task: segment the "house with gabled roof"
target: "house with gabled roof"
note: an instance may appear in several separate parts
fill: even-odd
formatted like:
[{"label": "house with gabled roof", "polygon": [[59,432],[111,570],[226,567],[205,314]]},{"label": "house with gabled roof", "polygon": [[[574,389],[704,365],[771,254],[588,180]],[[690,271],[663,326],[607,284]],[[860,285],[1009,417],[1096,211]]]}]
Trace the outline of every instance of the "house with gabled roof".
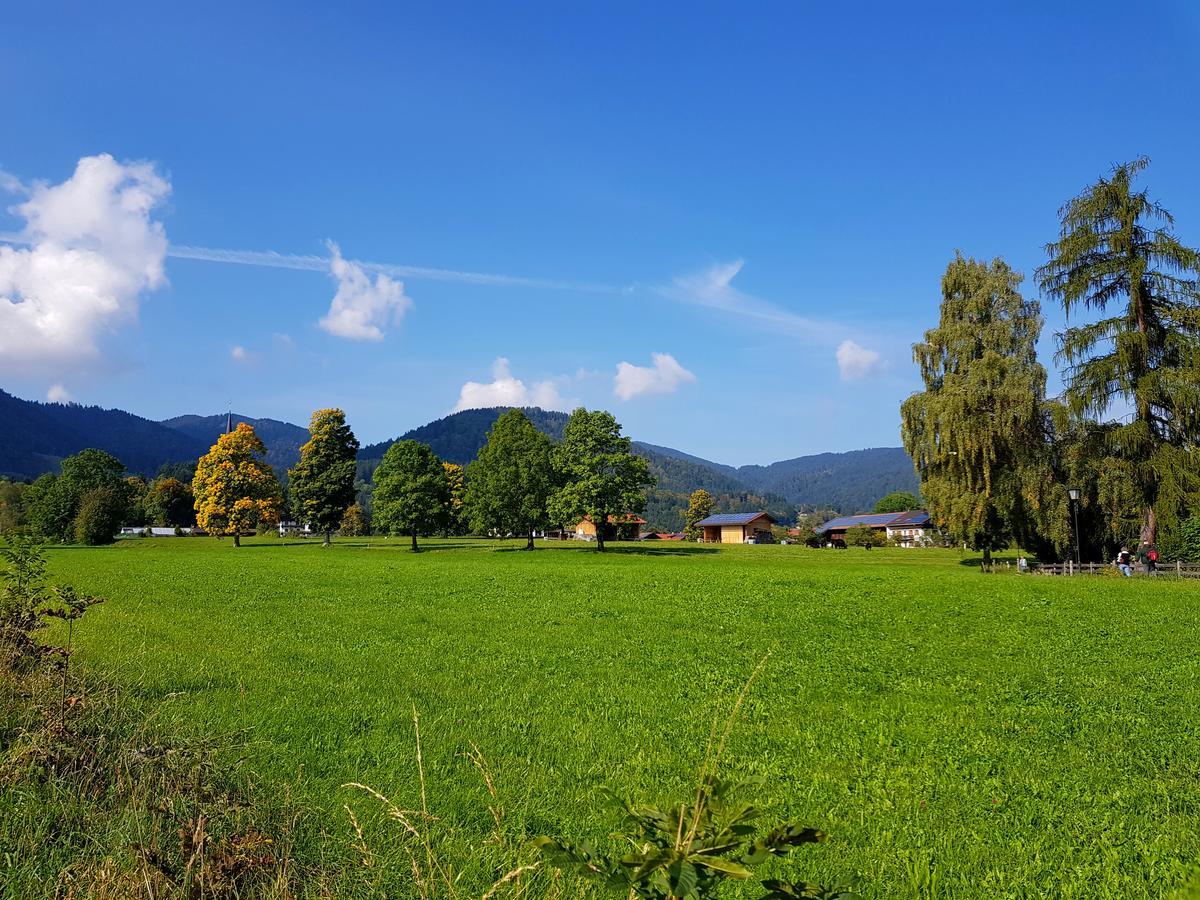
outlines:
[{"label": "house with gabled roof", "polygon": [[[639,538],[640,527],[647,524],[646,520],[634,514],[625,514],[620,516],[608,516],[604,528],[603,536],[605,540],[635,540]],[[594,541],[597,536],[597,529],[590,516],[586,516],[574,526],[572,531],[575,538],[581,540]]]},{"label": "house with gabled roof", "polygon": [[864,525],[884,534],[889,541],[901,547],[926,546],[938,535],[926,510],[914,510],[897,513],[883,513],[845,516],[841,516],[824,523],[817,531],[825,535],[825,540],[834,545],[845,545],[846,531],[851,527]]},{"label": "house with gabled roof", "polygon": [[697,526],[702,528],[702,540],[706,543],[774,543],[772,527],[777,521],[766,512],[747,513],[720,514],[712,515],[698,522]]}]

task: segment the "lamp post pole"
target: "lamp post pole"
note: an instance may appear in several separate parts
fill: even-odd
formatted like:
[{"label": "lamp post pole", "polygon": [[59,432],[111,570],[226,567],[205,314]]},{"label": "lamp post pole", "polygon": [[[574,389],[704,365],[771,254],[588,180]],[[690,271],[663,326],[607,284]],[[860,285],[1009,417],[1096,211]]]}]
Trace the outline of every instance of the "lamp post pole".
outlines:
[{"label": "lamp post pole", "polygon": [[1074,561],[1077,570],[1081,564],[1080,543],[1079,525],[1078,522],[1078,503],[1080,496],[1080,491],[1077,489],[1068,489],[1071,511],[1073,529]]}]

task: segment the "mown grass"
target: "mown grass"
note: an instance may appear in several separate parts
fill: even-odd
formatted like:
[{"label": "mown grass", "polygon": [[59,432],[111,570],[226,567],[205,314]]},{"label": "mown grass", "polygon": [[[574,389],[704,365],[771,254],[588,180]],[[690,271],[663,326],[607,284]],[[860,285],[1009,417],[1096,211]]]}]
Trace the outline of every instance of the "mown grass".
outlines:
[{"label": "mown grass", "polygon": [[[410,810],[419,804],[418,772],[413,762],[413,708],[421,714],[424,767],[439,852],[460,871],[459,896],[477,896],[521,857],[527,839],[542,833],[603,842],[619,821],[603,790],[665,805],[689,798],[714,716],[727,708],[758,661],[771,652],[730,743],[724,775],[765,777],[756,799],[771,818],[819,826],[830,839],[776,869],[826,883],[861,872],[868,897],[933,898],[1023,897],[1160,898],[1187,882],[1200,856],[1200,585],[1168,580],[983,576],[956,553],[933,551],[815,551],[785,547],[616,546],[603,556],[570,544],[526,554],[484,541],[443,541],[414,556],[399,541],[347,540],[328,549],[266,538],[241,548],[208,540],[134,540],[109,548],[52,550],[52,575],[110,599],[85,617],[75,635],[83,667],[132,691],[156,717],[222,733],[249,731],[249,766],[308,811],[291,832],[299,861],[348,872],[344,892],[408,895],[412,869],[378,803],[344,783],[365,782]],[[486,788],[467,752],[474,742],[488,762],[504,814],[497,837]],[[371,865],[365,859],[344,804],[358,813]],[[757,896],[752,885],[734,889],[729,896]]]}]

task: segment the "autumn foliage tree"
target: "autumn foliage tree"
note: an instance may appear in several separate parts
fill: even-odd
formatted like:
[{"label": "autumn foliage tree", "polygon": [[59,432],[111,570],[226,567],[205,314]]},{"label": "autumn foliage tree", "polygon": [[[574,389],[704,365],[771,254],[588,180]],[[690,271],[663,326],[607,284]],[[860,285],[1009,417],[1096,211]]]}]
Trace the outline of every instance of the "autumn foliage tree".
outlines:
[{"label": "autumn foliage tree", "polygon": [[443,462],[442,464],[448,490],[442,524],[443,535],[448,537],[452,534],[464,534],[467,526],[465,470],[463,466],[455,463]]},{"label": "autumn foliage tree", "polygon": [[685,514],[685,521],[684,534],[689,541],[696,541],[702,537],[703,533],[698,523],[710,515],[715,504],[713,496],[707,491],[703,489],[696,489],[690,496],[688,509]]},{"label": "autumn foliage tree", "polygon": [[295,503],[295,515],[323,534],[323,546],[329,546],[332,532],[338,528],[347,510],[356,498],[355,479],[357,452],[360,444],[346,423],[344,411],[338,409],[318,409],[311,415],[310,440],[301,447],[299,461],[289,472],[289,488]]},{"label": "autumn foliage tree", "polygon": [[212,534],[233,536],[235,546],[240,546],[240,536],[243,531],[253,530],[260,524],[272,524],[278,521],[282,502],[280,485],[271,467],[265,461],[266,447],[250,425],[243,422],[234,431],[220,436],[209,452],[199,460],[192,486],[197,522],[200,528]]}]

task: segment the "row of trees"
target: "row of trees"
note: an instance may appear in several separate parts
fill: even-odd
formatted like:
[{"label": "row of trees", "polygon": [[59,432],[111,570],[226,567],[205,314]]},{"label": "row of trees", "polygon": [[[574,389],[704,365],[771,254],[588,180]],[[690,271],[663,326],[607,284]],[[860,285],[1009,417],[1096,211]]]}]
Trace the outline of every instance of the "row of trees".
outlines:
[{"label": "row of trees", "polygon": [[[368,530],[409,536],[416,551],[420,535],[470,530],[487,534],[526,536],[531,549],[535,531],[584,519],[599,523],[596,548],[603,551],[606,522],[625,513],[640,511],[645,488],[652,483],[646,461],[632,453],[630,442],[610,413],[577,409],[566,425],[561,442],[553,443],[519,410],[509,410],[497,420],[476,460],[467,469],[440,461],[427,445],[411,440],[392,443],[373,475],[370,524],[363,506],[356,502],[355,462],[359,444],[340,409],[324,409],[313,413],[309,441],[302,447],[298,463],[288,473],[293,514],[329,539],[334,530],[354,535]],[[242,533],[279,520],[284,498],[278,480],[264,460],[266,449],[250,425],[244,423],[221,437],[198,463],[192,485],[197,523],[205,532],[232,536],[236,546]]]},{"label": "row of trees", "polygon": [[[1020,295],[1022,276],[998,258],[990,263],[956,255],[943,276],[940,321],[913,350],[926,388],[901,406],[904,446],[913,458],[930,513],[939,526],[985,554],[1016,542],[1041,554],[1063,554],[1072,544],[1068,489],[1079,489],[1080,541],[1094,557],[1126,542],[1177,540],[1189,513],[1200,511],[1200,255],[1176,239],[1170,214],[1133,183],[1149,162],[1141,159],[1119,166],[1060,209],[1061,233],[1046,246],[1048,260],[1036,273],[1043,294],[1060,302],[1069,324],[1056,338],[1065,387],[1061,397],[1047,398],[1047,375],[1035,352],[1043,323],[1039,302]],[[1101,314],[1095,321],[1074,322],[1087,309]]]},{"label": "row of trees", "polygon": [[177,527],[194,523],[193,500],[190,487],[173,477],[163,476],[149,482],[128,474],[122,462],[107,452],[96,449],[87,449],[63,460],[58,474],[45,474],[28,485],[10,482],[0,485],[0,530],[26,527],[52,540],[95,544],[110,542],[120,526],[126,524]]}]

